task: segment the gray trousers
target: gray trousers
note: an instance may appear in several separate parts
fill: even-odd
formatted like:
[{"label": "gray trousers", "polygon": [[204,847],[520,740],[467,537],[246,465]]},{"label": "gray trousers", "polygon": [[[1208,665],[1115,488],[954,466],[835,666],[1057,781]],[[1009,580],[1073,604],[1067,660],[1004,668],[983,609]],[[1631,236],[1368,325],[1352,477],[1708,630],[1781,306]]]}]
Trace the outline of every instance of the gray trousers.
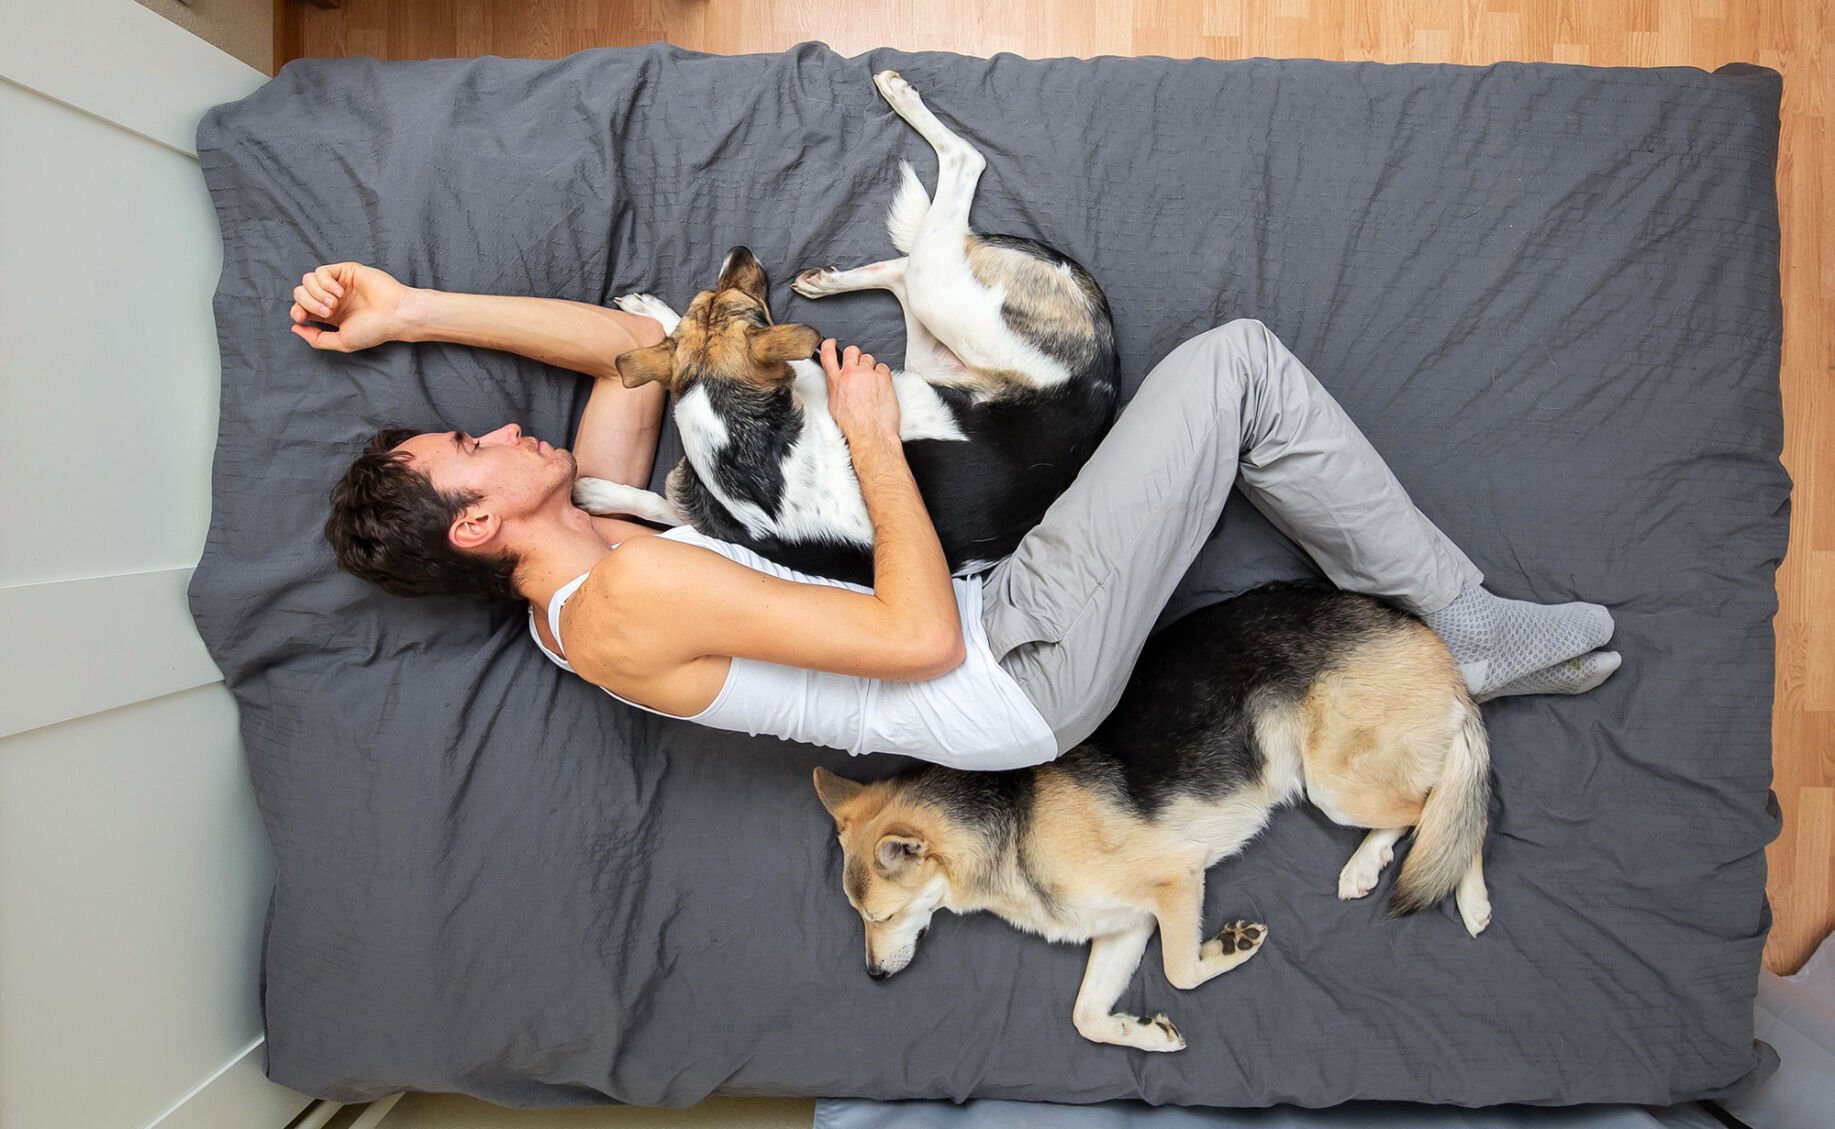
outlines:
[{"label": "gray trousers", "polygon": [[1439,610],[1482,576],[1469,559],[1414,506],[1399,483],[1344,411],[1297,358],[1258,321],[1236,320],[1183,343],[1153,369],[1071,486],[985,582],[983,618],[992,652],[1037,707],[1066,752],[1090,734],[1117,702],[1161,610],[1216,525],[1237,479],[1251,502],[1344,589],[1389,597],[1422,614]]}]

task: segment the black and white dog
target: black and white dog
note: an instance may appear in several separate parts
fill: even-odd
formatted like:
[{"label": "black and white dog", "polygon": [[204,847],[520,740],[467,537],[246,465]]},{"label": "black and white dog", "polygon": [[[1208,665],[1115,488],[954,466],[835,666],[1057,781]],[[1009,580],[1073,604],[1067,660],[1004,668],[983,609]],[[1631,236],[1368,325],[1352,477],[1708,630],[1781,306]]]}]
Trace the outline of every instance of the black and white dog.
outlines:
[{"label": "black and white dog", "polygon": [[[1118,361],[1108,301],[1088,270],[1033,239],[970,232],[969,207],[986,159],[938,120],[901,76],[887,70],[874,78],[881,95],[938,151],[938,194],[930,199],[908,163],[887,224],[902,257],[849,270],[805,270],[793,286],[810,298],[868,289],[890,290],[904,308],[907,339],[905,368],[894,374],[906,455],[955,574],[980,572],[1008,554],[1073,479],[1112,422],[1118,393]],[[872,529],[844,439],[827,411],[826,378],[813,355],[822,337],[812,327],[772,322],[765,271],[743,246],[730,252],[714,290],[700,292],[681,316],[650,295],[621,297],[619,307],[660,320],[668,339],[618,358],[618,370],[626,386],[668,381],[687,457],[668,477],[667,498],[600,479],[581,478],[574,502],[593,514],[630,514],[666,524],[683,524],[806,572],[870,583]]]}]

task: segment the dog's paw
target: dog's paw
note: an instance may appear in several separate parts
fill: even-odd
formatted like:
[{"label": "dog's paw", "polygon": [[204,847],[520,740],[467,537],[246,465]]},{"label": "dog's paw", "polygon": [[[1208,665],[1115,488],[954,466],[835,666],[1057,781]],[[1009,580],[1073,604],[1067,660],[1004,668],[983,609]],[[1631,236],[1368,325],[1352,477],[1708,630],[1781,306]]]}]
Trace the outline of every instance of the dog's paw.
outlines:
[{"label": "dog's paw", "polygon": [[627,502],[629,489],[607,480],[591,477],[580,477],[575,480],[572,490],[572,501],[575,506],[597,516],[608,516],[625,512],[617,507]]},{"label": "dog's paw", "polygon": [[1352,856],[1340,873],[1337,896],[1342,900],[1356,900],[1366,897],[1375,889],[1383,869],[1394,858],[1392,849],[1385,848],[1380,855],[1368,855],[1361,851]]},{"label": "dog's paw", "polygon": [[682,518],[665,498],[645,490],[608,480],[585,476],[576,479],[572,491],[572,501],[575,506],[595,516],[632,516],[670,526],[685,524]]},{"label": "dog's paw", "polygon": [[1237,921],[1223,927],[1219,934],[1201,945],[1199,949],[1199,974],[1197,980],[1189,985],[1174,983],[1178,987],[1195,987],[1236,968],[1250,959],[1260,950],[1268,934],[1267,926],[1245,921]]},{"label": "dog's paw", "polygon": [[1240,953],[1252,952],[1259,949],[1268,936],[1268,929],[1265,924],[1239,920],[1222,927],[1216,939],[1224,944],[1225,950]]},{"label": "dog's paw", "polygon": [[1463,923],[1468,933],[1476,939],[1488,926],[1492,919],[1492,907],[1487,894],[1482,890],[1473,894],[1468,894],[1465,888],[1461,887],[1456,897],[1456,905]]},{"label": "dog's paw", "polygon": [[1139,1041],[1134,1044],[1143,1050],[1162,1053],[1183,1050],[1187,1045],[1186,1040],[1169,1018],[1163,1014],[1158,1014],[1140,1021]]},{"label": "dog's paw", "polygon": [[834,266],[808,269],[798,274],[792,284],[792,290],[801,296],[814,299],[827,296],[839,292],[827,284],[840,273]]},{"label": "dog's paw", "polygon": [[1247,959],[1260,949],[1268,935],[1268,928],[1265,924],[1239,920],[1224,926],[1214,940],[1225,954],[1232,954],[1239,958],[1237,963]]},{"label": "dog's paw", "polygon": [[884,98],[897,110],[918,100],[917,92],[898,72],[888,69],[873,76],[875,85]]},{"label": "dog's paw", "polygon": [[1186,1043],[1183,1036],[1167,1017],[1161,1014],[1144,1019],[1125,1014],[1109,1014],[1087,1018],[1078,1017],[1075,1021],[1079,1034],[1093,1042],[1129,1047],[1152,1052],[1170,1052],[1185,1049]]},{"label": "dog's paw", "polygon": [[666,334],[672,332],[680,320],[679,315],[663,301],[651,294],[645,293],[621,295],[614,299],[614,305],[625,312],[654,319],[662,325]]}]

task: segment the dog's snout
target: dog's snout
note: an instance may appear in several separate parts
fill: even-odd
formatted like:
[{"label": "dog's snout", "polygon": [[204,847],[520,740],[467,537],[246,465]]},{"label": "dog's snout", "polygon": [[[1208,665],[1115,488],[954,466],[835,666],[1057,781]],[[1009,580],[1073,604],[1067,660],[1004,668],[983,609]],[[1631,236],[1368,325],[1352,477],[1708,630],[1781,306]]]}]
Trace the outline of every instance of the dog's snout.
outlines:
[{"label": "dog's snout", "polygon": [[768,282],[762,265],[747,247],[742,245],[731,248],[722,265],[716,289],[720,291],[736,289],[763,303],[767,300]]},{"label": "dog's snout", "polygon": [[883,981],[891,974],[884,969],[877,967],[869,967],[867,970],[869,977],[876,981]]},{"label": "dog's snout", "polygon": [[927,925],[919,930],[914,940],[914,944],[923,940],[929,931],[929,926]]}]

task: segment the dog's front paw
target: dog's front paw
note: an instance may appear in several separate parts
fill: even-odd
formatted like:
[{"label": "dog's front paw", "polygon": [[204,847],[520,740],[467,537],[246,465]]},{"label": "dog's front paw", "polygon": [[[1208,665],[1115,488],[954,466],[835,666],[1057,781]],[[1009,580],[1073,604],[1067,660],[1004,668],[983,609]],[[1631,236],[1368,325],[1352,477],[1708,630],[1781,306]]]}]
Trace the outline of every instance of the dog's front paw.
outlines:
[{"label": "dog's front paw", "polygon": [[802,296],[813,299],[828,296],[840,291],[830,285],[832,281],[839,273],[838,269],[833,267],[808,269],[798,274],[792,284],[793,291]]},{"label": "dog's front paw", "polygon": [[608,480],[585,476],[576,479],[572,491],[572,501],[575,506],[595,516],[632,516],[670,526],[684,525],[683,518],[665,498],[651,492]]},{"label": "dog's front paw", "polygon": [[1129,1047],[1152,1052],[1171,1052],[1185,1049],[1185,1038],[1165,1015],[1159,1014],[1144,1019],[1131,1015],[1117,1013],[1091,1017],[1077,1016],[1074,1020],[1079,1034],[1093,1042]]},{"label": "dog's front paw", "polygon": [[680,320],[679,315],[663,301],[651,294],[645,293],[621,295],[614,299],[614,305],[625,312],[640,316],[652,318],[661,324],[666,335],[673,333]]},{"label": "dog's front paw", "polygon": [[1141,1021],[1135,1045],[1141,1049],[1152,1052],[1173,1052],[1185,1049],[1187,1044],[1182,1034],[1165,1014],[1158,1014]]},{"label": "dog's front paw", "polygon": [[630,489],[613,482],[592,477],[580,477],[575,480],[572,490],[572,501],[575,506],[597,516],[610,516],[626,512],[620,506],[628,503]]},{"label": "dog's front paw", "polygon": [[1238,920],[1223,927],[1215,939],[1225,954],[1234,954],[1244,961],[1258,951],[1268,937],[1268,929],[1265,924]]}]

